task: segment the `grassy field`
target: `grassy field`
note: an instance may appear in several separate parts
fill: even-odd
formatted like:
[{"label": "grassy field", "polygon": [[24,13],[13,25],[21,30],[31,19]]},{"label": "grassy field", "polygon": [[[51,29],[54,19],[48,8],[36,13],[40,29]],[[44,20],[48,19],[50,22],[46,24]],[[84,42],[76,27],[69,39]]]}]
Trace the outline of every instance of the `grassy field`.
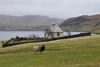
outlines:
[{"label": "grassy field", "polygon": [[[3,44],[1,40],[0,42],[0,48],[2,48],[2,44]],[[2,41],[5,43],[7,41]]]},{"label": "grassy field", "polygon": [[[75,38],[70,39],[66,39],[54,41],[49,42],[33,43],[28,43],[15,46],[5,48],[1,48],[0,51],[0,67],[23,67],[21,66],[26,67],[100,67],[100,36],[98,35],[96,36],[91,36]],[[45,44],[46,48],[46,52],[45,50],[42,54],[38,53],[35,56],[33,53],[33,49],[32,47],[36,45],[43,45],[41,44]]]}]

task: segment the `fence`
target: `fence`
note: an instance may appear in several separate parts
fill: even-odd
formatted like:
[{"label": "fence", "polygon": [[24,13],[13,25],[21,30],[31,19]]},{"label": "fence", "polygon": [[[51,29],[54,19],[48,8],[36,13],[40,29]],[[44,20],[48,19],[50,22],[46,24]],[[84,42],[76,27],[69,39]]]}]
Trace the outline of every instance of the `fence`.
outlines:
[{"label": "fence", "polygon": [[4,43],[2,47],[7,47],[17,45],[27,43],[31,43],[42,42],[46,42],[56,40],[62,39],[66,39],[78,37],[86,36],[90,36],[92,34],[90,33],[82,33],[75,35],[67,36],[56,38],[44,40],[36,41],[23,42],[19,43],[8,43],[13,39],[11,39],[5,43]]}]

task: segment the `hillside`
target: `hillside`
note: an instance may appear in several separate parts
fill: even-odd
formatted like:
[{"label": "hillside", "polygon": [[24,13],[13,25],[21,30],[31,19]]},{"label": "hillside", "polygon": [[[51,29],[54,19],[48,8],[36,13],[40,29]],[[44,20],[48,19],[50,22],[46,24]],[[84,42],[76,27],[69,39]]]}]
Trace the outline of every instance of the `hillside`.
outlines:
[{"label": "hillside", "polygon": [[70,18],[66,20],[62,23],[60,25],[61,28],[66,31],[82,31],[95,32],[97,31],[100,32],[100,15],[91,15],[93,16],[83,15],[85,16],[73,17],[75,18]]},{"label": "hillside", "polygon": [[[20,45],[4,48],[1,48],[0,51],[0,67],[100,67],[100,44],[99,46],[100,42],[100,35],[96,35],[94,36],[90,36],[82,37],[67,39],[58,40],[49,42],[33,43],[20,44]],[[33,50],[33,46],[38,45],[43,45],[41,44],[45,44],[46,48],[46,49],[42,54],[38,53],[35,56]]]},{"label": "hillside", "polygon": [[46,16],[32,15],[18,16],[14,16],[4,15],[0,15],[0,31],[3,30],[11,31],[12,30],[16,30],[14,31],[19,30],[45,30],[43,29],[48,28],[51,23],[54,22],[57,24],[61,24],[59,23],[63,22],[64,19],[54,18],[50,18]]}]

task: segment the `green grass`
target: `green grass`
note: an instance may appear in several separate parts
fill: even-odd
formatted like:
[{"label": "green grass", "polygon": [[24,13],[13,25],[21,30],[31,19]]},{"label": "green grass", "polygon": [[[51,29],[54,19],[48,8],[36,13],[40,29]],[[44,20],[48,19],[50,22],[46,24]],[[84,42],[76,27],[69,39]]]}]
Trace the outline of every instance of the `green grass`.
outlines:
[{"label": "green grass", "polygon": [[[0,47],[1,49],[3,44],[1,40],[0,42]],[[7,41],[2,41],[5,43]]]},{"label": "green grass", "polygon": [[[29,42],[40,41],[40,40],[32,39],[34,40],[22,40],[18,41],[14,39],[13,38],[12,42],[9,43],[11,44],[20,43]],[[43,37],[41,40],[44,40]]]},{"label": "green grass", "polygon": [[[60,40],[48,42],[34,43],[28,43],[20,45],[4,48],[0,49],[0,67],[100,67],[100,36],[92,36],[90,37],[86,37],[70,39]],[[46,45],[46,52],[45,50],[42,54],[38,53],[35,56],[33,53],[33,49],[32,47],[36,45],[41,45],[44,44]]]},{"label": "green grass", "polygon": [[100,34],[100,30],[98,30],[96,31],[92,32],[95,33]]},{"label": "green grass", "polygon": [[15,43],[21,43],[26,42],[37,41],[35,40],[23,40],[19,41],[12,41],[13,45]]},{"label": "green grass", "polygon": [[35,39],[31,40],[33,39],[29,40],[30,39],[25,40],[22,40],[18,41],[15,39],[13,39],[12,42],[14,43],[18,42],[16,43],[21,42],[25,42],[36,41]]},{"label": "green grass", "polygon": [[2,46],[2,41],[0,41],[0,49]]},{"label": "green grass", "polygon": [[77,50],[72,50],[56,51],[46,51],[41,54],[37,53],[39,54],[33,55],[33,52],[19,53],[12,54],[2,55],[0,57],[0,67],[100,67],[100,62],[99,64],[100,60],[100,55],[99,51],[100,53],[100,48],[93,48],[89,49],[85,49]]}]

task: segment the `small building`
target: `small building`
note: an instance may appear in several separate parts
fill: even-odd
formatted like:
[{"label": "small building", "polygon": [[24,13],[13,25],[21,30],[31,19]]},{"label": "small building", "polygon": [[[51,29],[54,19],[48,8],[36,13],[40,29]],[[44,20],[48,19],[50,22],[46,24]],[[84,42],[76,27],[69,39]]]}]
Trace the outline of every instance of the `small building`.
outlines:
[{"label": "small building", "polygon": [[63,37],[63,31],[59,26],[55,24],[51,24],[50,29],[51,33],[52,31],[52,36],[49,36],[49,38],[56,38]]}]

